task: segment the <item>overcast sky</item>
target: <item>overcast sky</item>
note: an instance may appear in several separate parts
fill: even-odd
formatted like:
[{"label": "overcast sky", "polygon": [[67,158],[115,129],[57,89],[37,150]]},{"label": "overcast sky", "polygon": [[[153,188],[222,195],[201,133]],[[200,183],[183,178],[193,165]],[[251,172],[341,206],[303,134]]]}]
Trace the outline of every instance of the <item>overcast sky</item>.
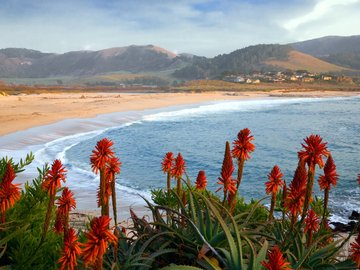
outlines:
[{"label": "overcast sky", "polygon": [[0,0],[0,48],[19,47],[59,53],[76,50],[98,50],[106,48],[126,46],[131,44],[140,45],[153,44],[178,53],[188,52],[198,55],[211,56],[229,52],[247,46],[262,43],[285,43],[331,35],[360,35],[360,0],[219,0],[215,1],[207,0],[85,0]]}]

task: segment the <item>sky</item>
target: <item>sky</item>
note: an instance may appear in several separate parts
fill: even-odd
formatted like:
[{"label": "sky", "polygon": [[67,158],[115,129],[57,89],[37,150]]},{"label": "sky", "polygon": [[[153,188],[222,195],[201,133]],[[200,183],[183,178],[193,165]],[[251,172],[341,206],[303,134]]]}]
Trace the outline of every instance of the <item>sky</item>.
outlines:
[{"label": "sky", "polygon": [[42,0],[0,0],[0,48],[15,47],[32,49],[48,52],[61,53],[78,50],[95,50],[132,45],[146,45],[151,44],[165,48],[176,53],[189,53],[210,57],[229,52],[251,45],[269,43],[286,43],[333,35],[347,36],[360,34],[360,0],[204,0]]}]

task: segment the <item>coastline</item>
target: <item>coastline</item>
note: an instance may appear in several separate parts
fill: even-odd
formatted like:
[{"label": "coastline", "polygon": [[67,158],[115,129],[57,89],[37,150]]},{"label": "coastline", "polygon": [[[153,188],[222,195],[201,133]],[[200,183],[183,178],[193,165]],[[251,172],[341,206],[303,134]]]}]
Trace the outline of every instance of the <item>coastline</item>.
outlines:
[{"label": "coastline", "polygon": [[[122,113],[120,118],[125,118],[125,122],[118,122],[124,124],[129,120],[125,112],[140,113],[146,111],[158,109],[162,111],[171,106],[193,106],[210,102],[230,101],[251,99],[255,100],[271,98],[322,97],[342,97],[355,96],[360,94],[360,92],[352,92],[316,91],[302,94],[297,92],[291,92],[280,90],[268,92],[244,92],[240,93],[228,92],[200,93],[201,94],[183,93],[155,94],[120,94],[110,94],[106,93],[90,94],[84,94],[86,98],[81,98],[82,94],[70,94],[70,97],[75,100],[71,101],[66,93],[60,94],[52,94],[30,95],[30,100],[35,101],[25,110],[45,111],[41,114],[46,114],[46,110],[51,109],[48,118],[38,118],[33,122],[28,120],[35,114],[26,115],[30,118],[22,117],[19,122],[24,121],[27,125],[34,124],[28,131],[35,130],[47,131],[46,121],[63,121],[69,117],[73,124],[69,126],[67,131],[63,130],[59,132],[60,125],[63,128],[62,122],[58,122],[52,125],[57,128],[57,137],[66,136],[70,134],[77,134],[83,131],[75,127],[79,123],[92,123],[92,125],[86,127],[84,132],[90,132],[96,127],[102,129],[111,126],[111,122],[106,124],[102,123],[117,113]],[[76,195],[78,206],[76,212],[85,213],[97,213],[96,196],[96,181],[92,181],[88,186],[84,185],[76,186],[75,188],[71,187]],[[138,215],[141,216],[148,214],[144,206],[145,202],[138,196],[120,189],[121,196],[118,196],[118,213],[120,221],[126,221],[129,216],[129,207],[133,208]],[[20,139],[23,134],[27,134],[27,131],[21,131],[21,124],[19,132],[1,135],[0,140],[0,150],[1,148],[1,138],[12,138],[18,133]],[[7,99],[7,102],[3,103],[9,106],[15,106],[9,101],[22,102],[27,102],[25,96],[21,96],[22,100],[18,100],[19,96],[15,96],[11,99]],[[58,106],[68,109],[67,113],[56,115],[54,111]],[[85,112],[82,114],[78,112],[85,106],[89,106],[88,108],[96,107],[96,109]],[[54,140],[54,137],[43,137],[41,142]],[[26,142],[19,148],[26,149],[32,143]],[[32,179],[32,177],[26,174],[21,181],[22,183],[28,179]],[[25,112],[18,109],[13,108],[14,116],[16,111],[20,114]],[[101,114],[98,118],[89,118],[97,114]],[[120,99],[115,102],[111,103],[111,99]],[[110,102],[111,106],[105,107],[107,102]],[[3,114],[4,107],[2,105],[0,110]],[[16,122],[12,128],[16,128],[17,122]],[[29,167],[29,171],[36,169]],[[83,103],[82,100],[87,100],[87,103]],[[70,179],[68,183],[75,181]],[[0,101],[4,102],[3,96]],[[114,123],[118,121],[115,119]]]},{"label": "coastline", "polygon": [[8,135],[18,131],[24,130],[38,126],[48,125],[63,120],[77,118],[92,118],[98,115],[113,113],[117,112],[138,111],[161,108],[172,106],[194,104],[203,102],[233,100],[239,100],[272,97],[340,97],[355,96],[360,94],[360,92],[328,91],[311,91],[303,92],[280,89],[266,92],[262,91],[255,91],[233,92],[229,91],[221,92],[185,93],[145,93],[141,94],[123,93],[59,93],[37,94],[10,96],[0,96],[0,122],[3,126],[0,130],[0,136]]}]

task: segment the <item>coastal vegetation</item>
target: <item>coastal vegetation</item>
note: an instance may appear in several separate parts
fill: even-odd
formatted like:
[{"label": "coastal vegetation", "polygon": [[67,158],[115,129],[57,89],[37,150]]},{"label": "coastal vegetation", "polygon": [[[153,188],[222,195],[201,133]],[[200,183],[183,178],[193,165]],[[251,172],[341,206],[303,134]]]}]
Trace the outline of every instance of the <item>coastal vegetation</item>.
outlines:
[{"label": "coastal vegetation", "polygon": [[[215,179],[207,179],[205,171],[199,171],[196,181],[191,181],[186,172],[189,165],[181,153],[166,152],[161,168],[164,173],[164,189],[152,190],[152,201],[143,198],[150,213],[150,217],[140,217],[130,208],[132,225],[126,229],[117,223],[117,217],[115,181],[122,165],[114,150],[113,142],[106,138],[98,141],[90,156],[90,165],[95,174],[100,174],[97,201],[102,215],[91,218],[84,228],[72,228],[68,214],[76,208],[75,196],[69,188],[62,185],[66,182],[66,168],[59,159],[50,164],[38,169],[38,177],[24,185],[23,189],[13,181],[35,158],[31,154],[17,163],[13,159],[4,157],[0,161],[0,268],[11,269],[190,269],[357,269],[360,265],[360,243],[359,224],[347,237],[341,238],[328,226],[328,219],[331,212],[328,204],[329,190],[335,186],[340,178],[336,170],[335,162],[326,142],[318,135],[312,134],[305,138],[298,152],[298,164],[292,180],[286,184],[280,165],[275,164],[269,174],[263,188],[269,196],[261,200],[246,202],[242,196],[242,175],[247,163],[256,148],[256,139],[248,128],[240,130],[232,144],[226,141],[222,167],[217,181],[219,188],[215,193],[207,188],[207,184]],[[312,191],[317,182],[324,193],[324,199],[313,198]],[[344,253],[345,246],[352,236],[357,236],[350,246],[349,253]],[[113,219],[110,218],[110,200],[113,208]],[[320,171],[320,179],[315,179],[315,171]],[[264,206],[270,198],[270,209]],[[360,186],[360,174],[356,178]]]},{"label": "coastal vegetation", "polygon": [[359,92],[358,80],[353,84],[339,82],[333,81],[329,82],[321,80],[309,83],[302,83],[301,81],[293,82],[286,81],[282,82],[244,83],[239,83],[222,80],[193,80],[188,82],[180,81],[172,86],[161,86],[127,85],[45,85],[7,84],[0,81],[0,97],[6,95],[36,94],[47,93],[133,93],[175,93],[173,92],[196,93],[211,92],[215,91],[230,92],[260,91],[269,92],[275,90],[280,90],[285,92],[297,92],[300,94],[305,94],[312,91],[325,91]]}]

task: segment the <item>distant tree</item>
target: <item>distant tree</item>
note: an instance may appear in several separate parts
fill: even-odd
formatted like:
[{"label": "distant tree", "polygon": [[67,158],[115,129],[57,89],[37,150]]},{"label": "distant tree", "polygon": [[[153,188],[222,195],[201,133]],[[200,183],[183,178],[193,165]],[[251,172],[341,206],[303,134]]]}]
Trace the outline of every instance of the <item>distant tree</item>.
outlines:
[{"label": "distant tree", "polygon": [[222,73],[237,74],[250,74],[255,71],[262,70],[274,70],[274,67],[266,65],[264,62],[269,59],[286,60],[291,47],[286,45],[275,45],[261,45],[251,46],[243,49],[237,50],[229,54],[219,55],[213,58],[197,57],[193,57],[191,64],[181,69],[175,71],[173,75],[178,78],[187,79],[193,79],[216,78],[222,75]]}]

